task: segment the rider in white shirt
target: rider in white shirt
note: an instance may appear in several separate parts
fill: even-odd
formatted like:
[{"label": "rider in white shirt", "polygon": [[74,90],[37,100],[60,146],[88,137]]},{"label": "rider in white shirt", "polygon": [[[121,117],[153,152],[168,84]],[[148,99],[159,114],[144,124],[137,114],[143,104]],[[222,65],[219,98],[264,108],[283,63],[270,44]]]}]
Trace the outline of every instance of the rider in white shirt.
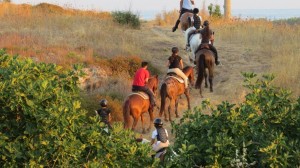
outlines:
[{"label": "rider in white shirt", "polygon": [[180,3],[180,14],[178,20],[177,20],[175,25],[172,29],[173,32],[175,32],[178,27],[179,23],[180,23],[180,19],[181,15],[185,13],[186,12],[194,13],[193,12],[193,5],[195,5],[194,2],[194,0],[181,0]]}]

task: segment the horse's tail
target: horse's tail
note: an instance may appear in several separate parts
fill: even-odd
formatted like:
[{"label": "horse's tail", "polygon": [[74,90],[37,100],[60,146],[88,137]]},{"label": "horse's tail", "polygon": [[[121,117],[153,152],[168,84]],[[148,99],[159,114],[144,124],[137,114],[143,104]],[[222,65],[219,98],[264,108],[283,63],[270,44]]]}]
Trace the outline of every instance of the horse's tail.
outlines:
[{"label": "horse's tail", "polygon": [[205,56],[204,54],[200,54],[199,58],[198,62],[199,60],[198,66],[200,66],[196,68],[198,68],[198,75],[197,79],[196,84],[195,83],[196,88],[200,88],[201,87],[201,83],[203,79],[204,75],[205,67],[204,62],[205,64]]},{"label": "horse's tail", "polygon": [[163,83],[160,90],[161,100],[160,117],[161,116],[165,109],[166,100],[167,94],[167,87],[166,83]]},{"label": "horse's tail", "polygon": [[129,128],[130,116],[130,103],[129,99],[127,99],[124,104],[123,109],[124,126],[125,129],[128,129]]}]

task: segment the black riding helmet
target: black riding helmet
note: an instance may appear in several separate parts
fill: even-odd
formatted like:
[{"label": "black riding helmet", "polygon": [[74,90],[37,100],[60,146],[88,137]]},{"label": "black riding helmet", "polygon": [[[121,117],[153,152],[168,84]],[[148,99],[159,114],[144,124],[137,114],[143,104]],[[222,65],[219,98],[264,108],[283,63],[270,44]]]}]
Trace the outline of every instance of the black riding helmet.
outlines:
[{"label": "black riding helmet", "polygon": [[108,103],[108,102],[106,99],[102,99],[100,102],[100,106],[102,107],[106,107]]},{"label": "black riding helmet", "polygon": [[153,123],[154,123],[155,127],[162,127],[163,123],[161,119],[160,118],[156,118]]},{"label": "black riding helmet", "polygon": [[179,50],[178,47],[172,47],[172,51],[171,49],[172,53],[176,53],[180,51]]},{"label": "black riding helmet", "polygon": [[198,8],[194,8],[193,10],[193,14],[198,14],[199,13],[199,9]]},{"label": "black riding helmet", "polygon": [[208,26],[209,25],[209,21],[207,20],[205,20],[203,24],[204,26]]}]

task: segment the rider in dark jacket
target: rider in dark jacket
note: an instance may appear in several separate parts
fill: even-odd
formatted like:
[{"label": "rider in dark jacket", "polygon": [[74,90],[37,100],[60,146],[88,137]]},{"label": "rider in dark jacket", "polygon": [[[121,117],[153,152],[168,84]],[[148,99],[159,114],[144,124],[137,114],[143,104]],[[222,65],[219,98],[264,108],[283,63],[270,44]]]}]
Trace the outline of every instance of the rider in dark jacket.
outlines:
[{"label": "rider in dark jacket", "polygon": [[107,108],[108,101],[106,99],[102,99],[100,102],[100,106],[102,107],[98,110],[97,109],[97,113],[101,118],[101,122],[105,123],[109,128],[112,128],[110,123],[111,117],[111,110]]},{"label": "rider in dark jacket", "polygon": [[[218,53],[216,49],[213,45],[214,39],[214,35],[213,31],[209,28],[209,23],[206,19],[206,21],[204,21],[204,27],[201,31],[200,29],[200,33],[202,36],[201,44],[208,44],[210,50],[212,50],[215,56],[215,64],[218,65],[219,65],[220,62],[218,60]],[[210,41],[211,43],[211,44],[209,43]]]},{"label": "rider in dark jacket", "polygon": [[[151,135],[152,140],[151,141],[152,149],[157,152],[158,151],[163,148],[165,148],[169,146],[168,133],[166,129],[164,128],[163,127],[163,123],[161,119],[160,118],[156,118],[154,121],[154,125],[156,129],[152,133],[152,137]],[[156,139],[156,143],[155,141]]]}]

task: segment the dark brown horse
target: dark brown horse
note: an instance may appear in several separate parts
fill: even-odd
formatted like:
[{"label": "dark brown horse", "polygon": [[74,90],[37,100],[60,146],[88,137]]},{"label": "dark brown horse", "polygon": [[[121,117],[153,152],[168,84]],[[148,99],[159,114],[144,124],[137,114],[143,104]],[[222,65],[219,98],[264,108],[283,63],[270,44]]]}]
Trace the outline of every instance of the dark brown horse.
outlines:
[{"label": "dark brown horse", "polygon": [[[172,112],[175,105],[175,111],[176,117],[179,117],[177,107],[178,109],[178,97],[183,94],[185,94],[187,99],[188,105],[188,109],[192,108],[190,106],[189,90],[187,89],[185,89],[185,87],[184,83],[179,83],[176,79],[172,78],[167,78],[162,85],[160,91],[161,99],[160,118],[164,112],[165,120],[166,121],[168,121],[167,117],[167,113],[165,113],[166,99],[168,97],[170,101],[168,109],[169,115],[169,119],[171,122],[171,110]],[[190,66],[188,66],[184,68],[183,71],[188,78],[191,85],[194,85],[194,68]]]},{"label": "dark brown horse", "polygon": [[181,29],[182,31],[186,31],[190,26],[188,19],[190,16],[192,18],[193,17],[193,13],[187,12],[185,12],[180,18]]},{"label": "dark brown horse", "polygon": [[[144,122],[143,113],[146,113],[148,110],[150,117],[150,125],[147,131],[150,131],[153,121],[153,109],[149,108],[150,106],[150,101],[149,99],[145,99],[140,96],[136,94],[131,94],[133,95],[128,96],[124,103],[123,107],[124,127],[125,128],[127,129],[130,128],[130,115],[132,116],[134,121],[133,120],[132,129],[134,131],[137,124],[139,118],[141,118],[142,126],[143,133],[146,133],[144,126]],[[158,76],[156,75],[150,78],[149,79],[147,85],[149,88],[149,89],[153,91],[154,95],[158,87]]]},{"label": "dark brown horse", "polygon": [[208,87],[207,80],[207,74],[206,70],[207,68],[208,72],[210,87],[210,92],[213,92],[213,85],[214,69],[215,61],[214,54],[211,50],[205,48],[198,50],[195,55],[196,55],[196,61],[195,59],[196,64],[196,68],[198,71],[198,75],[197,80],[195,85],[196,89],[200,89],[200,94],[203,98],[201,85],[202,85],[203,78],[205,78],[205,85],[206,89]]}]

